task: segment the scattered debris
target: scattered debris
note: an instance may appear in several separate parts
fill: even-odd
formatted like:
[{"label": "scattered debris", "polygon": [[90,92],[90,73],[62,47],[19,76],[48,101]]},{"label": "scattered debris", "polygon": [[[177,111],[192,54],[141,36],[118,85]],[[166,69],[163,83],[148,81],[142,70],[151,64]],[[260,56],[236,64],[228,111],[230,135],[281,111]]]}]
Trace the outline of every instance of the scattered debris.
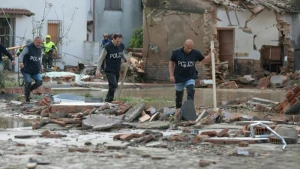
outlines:
[{"label": "scattered debris", "polygon": [[216,162],[214,161],[204,160],[200,160],[199,163],[199,167],[206,167],[212,164],[216,164]]}]

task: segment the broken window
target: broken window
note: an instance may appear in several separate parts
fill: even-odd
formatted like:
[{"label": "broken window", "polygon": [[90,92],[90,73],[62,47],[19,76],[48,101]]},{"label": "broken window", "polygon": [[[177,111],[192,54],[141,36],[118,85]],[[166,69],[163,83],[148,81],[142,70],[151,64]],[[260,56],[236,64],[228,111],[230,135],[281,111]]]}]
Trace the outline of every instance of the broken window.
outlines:
[{"label": "broken window", "polygon": [[121,0],[105,0],[105,10],[121,10]]}]

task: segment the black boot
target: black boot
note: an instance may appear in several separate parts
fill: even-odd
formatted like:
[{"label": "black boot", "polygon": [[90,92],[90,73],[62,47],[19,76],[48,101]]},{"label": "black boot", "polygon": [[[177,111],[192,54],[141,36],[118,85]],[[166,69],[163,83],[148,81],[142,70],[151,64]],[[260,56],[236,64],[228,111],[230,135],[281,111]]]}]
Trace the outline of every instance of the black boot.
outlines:
[{"label": "black boot", "polygon": [[30,91],[32,91],[36,89],[42,85],[42,81],[38,80],[36,81],[35,82],[32,86],[31,85]]},{"label": "black boot", "polygon": [[185,91],[176,91],[176,98],[175,103],[176,101],[176,106],[175,119],[176,117],[175,122],[178,123],[179,123],[181,119],[181,113],[180,115],[182,103],[184,92]]},{"label": "black boot", "polygon": [[184,93],[184,91],[176,91],[176,101],[175,99],[176,105],[176,109],[177,109],[181,108],[182,104],[183,97]]},{"label": "black boot", "polygon": [[24,85],[25,91],[25,96],[26,102],[30,102],[30,98],[31,86],[31,82],[25,82],[25,87]]},{"label": "black boot", "polygon": [[195,92],[194,85],[189,85],[185,88],[187,88],[187,100],[194,100],[194,96]]},{"label": "black boot", "polygon": [[111,87],[108,91],[107,95],[106,96],[105,102],[107,102],[111,103],[112,102],[114,98],[114,94],[116,89],[113,88],[112,90]]}]

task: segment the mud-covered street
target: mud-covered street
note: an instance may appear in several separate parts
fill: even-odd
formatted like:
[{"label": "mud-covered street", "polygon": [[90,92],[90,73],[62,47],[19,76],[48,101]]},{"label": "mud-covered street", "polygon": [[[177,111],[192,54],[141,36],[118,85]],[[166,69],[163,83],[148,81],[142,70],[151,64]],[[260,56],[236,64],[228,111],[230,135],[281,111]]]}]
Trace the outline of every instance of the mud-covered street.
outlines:
[{"label": "mud-covered street", "polygon": [[[139,118],[146,114],[139,114],[136,119],[128,124],[124,123],[107,127],[107,123],[99,129],[100,122],[97,127],[84,129],[78,125],[70,124],[66,121],[66,126],[50,119],[54,118],[60,121],[59,117],[52,116],[47,123],[41,121],[47,121],[49,117],[41,117],[41,114],[28,113],[30,109],[37,108],[44,96],[35,97],[36,103],[26,104],[19,102],[14,102],[13,96],[7,95],[2,95],[0,122],[0,139],[1,153],[0,162],[3,169],[41,168],[58,169],[123,168],[197,168],[201,167],[212,168],[250,168],[275,169],[288,168],[297,169],[300,164],[299,159],[300,143],[288,144],[283,151],[283,145],[280,141],[276,144],[272,144],[268,138],[251,138],[243,129],[246,125],[261,121],[271,126],[278,125],[299,130],[299,124],[294,116],[294,122],[283,123],[283,118],[289,119],[289,115],[285,117],[273,112],[268,112],[251,104],[251,98],[271,99],[280,103],[288,91],[280,90],[273,92],[269,90],[260,91],[252,89],[222,90],[218,89],[218,105],[222,110],[221,116],[223,120],[216,118],[211,121],[204,117],[199,123],[183,122],[177,125],[170,120],[172,112],[167,119],[141,122]],[[172,106],[174,102],[169,94],[174,89],[170,88],[149,88],[145,89],[127,89],[123,91],[125,102],[119,105],[140,105],[136,101],[146,103],[145,112],[152,107],[157,107],[156,111],[164,107]],[[196,89],[195,106],[197,114],[205,110],[210,113],[208,117],[212,117],[214,113],[210,111],[211,89]],[[105,118],[103,104],[91,115],[83,116],[82,124],[86,125],[85,120],[90,116],[94,118]],[[115,119],[119,116],[106,114],[106,116]],[[164,108],[160,115],[165,114],[168,109]],[[33,129],[36,124],[40,124],[38,128]],[[225,131],[225,136],[219,135]],[[77,90],[77,97],[81,96]],[[136,108],[133,106],[129,111]],[[125,112],[123,116],[127,117]]]}]

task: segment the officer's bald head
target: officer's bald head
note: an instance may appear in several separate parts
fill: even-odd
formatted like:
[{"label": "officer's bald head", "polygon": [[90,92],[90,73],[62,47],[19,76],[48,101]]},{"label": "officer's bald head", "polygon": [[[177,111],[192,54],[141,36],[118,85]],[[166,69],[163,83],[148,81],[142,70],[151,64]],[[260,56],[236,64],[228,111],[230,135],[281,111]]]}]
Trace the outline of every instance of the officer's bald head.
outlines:
[{"label": "officer's bald head", "polygon": [[185,53],[189,53],[193,50],[194,46],[194,42],[190,39],[187,39],[184,44],[184,49]]}]

